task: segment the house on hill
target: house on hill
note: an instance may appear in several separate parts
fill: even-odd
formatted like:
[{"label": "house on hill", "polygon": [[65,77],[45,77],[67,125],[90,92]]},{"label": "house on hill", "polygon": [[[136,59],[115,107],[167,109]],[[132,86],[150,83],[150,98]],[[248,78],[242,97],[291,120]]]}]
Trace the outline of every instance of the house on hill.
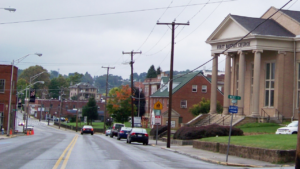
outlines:
[{"label": "house on hill", "polygon": [[[192,73],[181,76],[179,75],[174,77],[173,83],[172,98],[172,117],[171,121],[172,127],[180,127],[182,123],[186,123],[195,117],[189,112],[189,108],[193,105],[199,103],[203,97],[210,100],[211,87],[211,83],[201,72],[195,72],[197,73]],[[161,115],[161,124],[166,125],[168,113],[169,93],[169,77],[162,77],[160,83],[160,88],[154,93],[150,97],[150,110],[152,119],[156,115],[153,107],[155,103],[160,102],[162,106],[161,112],[160,117]],[[216,87],[217,91],[217,99],[222,106],[223,100],[223,94]]]}]

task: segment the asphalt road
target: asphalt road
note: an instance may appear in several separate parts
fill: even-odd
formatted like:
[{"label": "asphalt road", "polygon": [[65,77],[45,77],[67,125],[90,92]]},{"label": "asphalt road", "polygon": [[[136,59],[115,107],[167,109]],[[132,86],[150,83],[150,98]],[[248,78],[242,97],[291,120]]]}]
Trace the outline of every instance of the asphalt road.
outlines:
[{"label": "asphalt road", "polygon": [[23,169],[42,168],[46,169],[55,168],[65,168],[69,169],[84,168],[93,169],[91,168],[120,169],[175,169],[189,168],[194,169],[205,168],[209,169],[230,168],[234,167],[230,167],[213,164],[194,159],[186,156],[161,149],[161,148],[149,145],[147,146],[137,143],[127,144],[125,139],[120,141],[115,138],[106,137],[105,135],[97,134],[91,135],[89,134],[81,135],[75,132],[62,129],[57,129],[32,119],[28,123],[34,125],[34,135],[26,136],[20,136],[13,138],[0,140],[0,168],[7,169],[25,168]]}]

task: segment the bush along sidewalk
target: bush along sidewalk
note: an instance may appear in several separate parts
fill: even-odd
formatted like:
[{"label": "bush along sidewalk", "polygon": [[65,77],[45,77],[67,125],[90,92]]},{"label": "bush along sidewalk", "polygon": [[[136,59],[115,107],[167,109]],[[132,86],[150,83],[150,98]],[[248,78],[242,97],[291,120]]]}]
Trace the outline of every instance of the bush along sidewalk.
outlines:
[{"label": "bush along sidewalk", "polygon": [[[194,139],[199,139],[207,137],[225,136],[229,136],[230,126],[221,126],[216,124],[212,124],[212,125],[196,127],[192,127],[184,126],[177,130],[173,137],[173,139],[189,140]],[[241,136],[243,135],[243,131],[241,129],[235,128],[233,126],[231,133],[232,136]]]}]

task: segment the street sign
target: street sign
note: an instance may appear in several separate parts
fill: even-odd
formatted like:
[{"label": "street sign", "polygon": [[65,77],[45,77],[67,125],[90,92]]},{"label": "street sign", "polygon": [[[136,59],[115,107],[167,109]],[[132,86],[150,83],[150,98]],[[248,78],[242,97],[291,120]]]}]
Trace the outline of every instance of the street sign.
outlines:
[{"label": "street sign", "polygon": [[157,125],[161,125],[161,116],[155,116],[155,124]]},{"label": "street sign", "polygon": [[229,106],[229,113],[238,113],[238,107],[236,106]]},{"label": "street sign", "polygon": [[237,100],[241,100],[241,97],[240,96],[228,95],[228,98],[231,99]]},{"label": "street sign", "polygon": [[154,109],[161,110],[162,110],[162,105],[158,100],[154,105]]},{"label": "street sign", "polygon": [[233,99],[231,101],[232,104],[236,104],[237,102],[237,100]]}]

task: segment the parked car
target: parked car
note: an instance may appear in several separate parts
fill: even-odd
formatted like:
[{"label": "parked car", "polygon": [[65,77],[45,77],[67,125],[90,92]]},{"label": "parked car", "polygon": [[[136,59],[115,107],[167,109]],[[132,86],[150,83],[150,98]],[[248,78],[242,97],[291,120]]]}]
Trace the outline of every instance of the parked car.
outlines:
[{"label": "parked car", "polygon": [[118,133],[117,139],[119,140],[123,139],[121,138],[127,139],[128,132],[129,134],[132,129],[133,128],[128,127],[122,127]]},{"label": "parked car", "polygon": [[32,125],[27,125],[27,129],[25,125],[24,132],[26,133],[28,131],[33,131],[34,130],[34,126]]},{"label": "parked car", "polygon": [[92,136],[94,133],[94,131],[92,126],[84,125],[81,130],[81,134],[83,135],[85,133],[90,133]]},{"label": "parked car", "polygon": [[289,124],[285,127],[278,128],[276,132],[276,134],[297,134],[298,130],[298,121],[293,121],[293,122]]},{"label": "parked car", "polygon": [[131,144],[131,142],[142,142],[144,146],[145,145],[148,145],[149,139],[148,133],[147,133],[146,129],[140,128],[133,128],[129,134],[128,132],[127,139],[127,143]]},{"label": "parked car", "polygon": [[110,127],[109,129],[106,130],[105,134],[106,136],[110,135],[111,131]]},{"label": "parked car", "polygon": [[125,127],[125,125],[120,123],[114,123],[114,124],[111,130],[110,136],[112,139],[113,136],[117,136],[118,134],[118,133],[122,127]]}]

